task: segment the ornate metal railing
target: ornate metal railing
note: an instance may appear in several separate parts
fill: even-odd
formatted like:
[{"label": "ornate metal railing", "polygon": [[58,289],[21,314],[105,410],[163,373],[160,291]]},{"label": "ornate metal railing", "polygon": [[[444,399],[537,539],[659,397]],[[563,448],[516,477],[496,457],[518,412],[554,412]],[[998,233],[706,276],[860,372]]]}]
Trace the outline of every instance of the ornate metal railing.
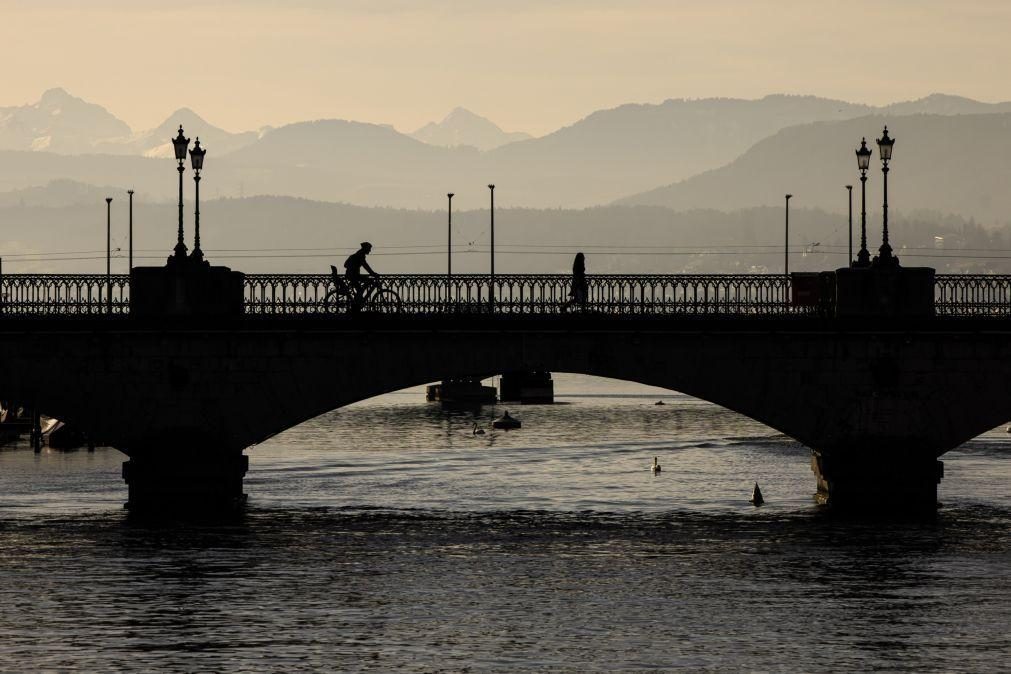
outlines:
[{"label": "ornate metal railing", "polygon": [[[494,313],[543,315],[585,311],[608,315],[744,316],[817,315],[818,307],[793,305],[789,279],[780,275],[677,274],[673,275],[588,275],[586,305],[573,304],[570,297],[571,279],[568,275],[518,274],[497,275],[492,288],[489,275],[424,275],[384,275],[378,278],[384,293],[366,302],[360,311],[422,315],[457,314],[487,314],[494,304]],[[128,275],[76,274],[6,274],[0,277],[0,316],[91,316],[128,314],[130,304],[130,287]],[[337,315],[351,313],[346,296],[327,297],[334,288],[334,279],[328,274],[247,274],[245,278],[245,313],[251,316]],[[935,276],[935,312],[937,316],[1011,318],[1011,275],[943,274]]]},{"label": "ornate metal railing", "polygon": [[129,313],[129,275],[75,274],[5,274],[0,279],[0,314],[9,316],[88,315],[119,315]]},{"label": "ornate metal railing", "polygon": [[1002,318],[1011,317],[1011,275],[961,274],[940,274],[935,276],[935,314],[939,316],[992,317]]},{"label": "ornate metal railing", "polygon": [[[419,315],[489,313],[492,309],[499,314],[559,314],[564,312],[587,311],[606,314],[699,315],[773,315],[814,313],[812,308],[791,306],[789,279],[775,275],[593,275],[587,277],[587,296],[585,304],[575,304],[570,296],[572,281],[569,275],[497,275],[492,286],[490,275],[442,275],[384,275],[377,278],[383,293],[363,303],[362,311],[393,312]],[[246,312],[255,315],[281,315],[347,313],[351,303],[344,297],[327,297],[335,287],[331,275],[248,274],[246,278]]]}]

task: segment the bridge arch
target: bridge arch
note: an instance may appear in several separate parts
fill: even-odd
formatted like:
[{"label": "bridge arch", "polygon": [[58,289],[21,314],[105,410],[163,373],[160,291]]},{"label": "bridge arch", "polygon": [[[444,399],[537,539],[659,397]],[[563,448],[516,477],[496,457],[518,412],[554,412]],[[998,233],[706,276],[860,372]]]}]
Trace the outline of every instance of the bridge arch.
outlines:
[{"label": "bridge arch", "polygon": [[876,471],[893,481],[914,472],[929,481],[938,455],[1005,421],[1011,409],[1011,341],[1000,331],[951,336],[950,332],[842,329],[815,324],[704,321],[628,323],[574,321],[529,323],[493,320],[485,322],[412,323],[288,322],[281,326],[233,325],[222,328],[122,326],[95,330],[57,328],[2,333],[0,376],[6,395],[39,402],[41,409],[138,458],[186,456],[191,463],[240,455],[243,449],[327,411],[380,394],[449,377],[514,370],[569,372],[627,380],[682,392],[739,413],[793,437],[816,452],[821,476]]}]

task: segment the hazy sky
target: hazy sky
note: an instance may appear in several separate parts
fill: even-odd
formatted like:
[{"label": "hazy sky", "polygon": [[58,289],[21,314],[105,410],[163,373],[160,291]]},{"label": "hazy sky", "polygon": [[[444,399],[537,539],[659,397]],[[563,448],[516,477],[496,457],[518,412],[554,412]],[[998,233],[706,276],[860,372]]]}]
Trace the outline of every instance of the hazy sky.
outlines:
[{"label": "hazy sky", "polygon": [[408,132],[459,104],[491,118],[506,129],[543,133],[581,118],[593,110],[629,102],[658,102],[667,98],[725,96],[753,98],[770,93],[806,93],[879,104],[945,92],[991,101],[1011,99],[1011,80],[1005,70],[1011,59],[1011,2],[1003,0],[629,0],[608,3],[596,0],[286,0],[156,0],[1,0],[0,51],[5,65],[0,106],[34,102],[44,89],[60,85],[78,96],[104,105],[136,129],[151,128],[180,106],[190,106],[211,122],[235,130],[316,118],[340,118],[388,123]]}]

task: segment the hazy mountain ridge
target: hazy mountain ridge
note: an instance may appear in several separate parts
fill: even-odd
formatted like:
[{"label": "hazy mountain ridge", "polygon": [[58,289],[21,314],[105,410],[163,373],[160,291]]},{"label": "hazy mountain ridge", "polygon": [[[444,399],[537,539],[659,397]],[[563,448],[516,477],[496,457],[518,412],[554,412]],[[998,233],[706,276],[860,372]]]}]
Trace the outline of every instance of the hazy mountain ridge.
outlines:
[{"label": "hazy mountain ridge", "polygon": [[1011,113],[975,115],[946,115],[872,116],[836,122],[817,122],[785,129],[757,143],[737,159],[723,167],[665,186],[620,199],[616,203],[627,205],[657,205],[679,210],[713,206],[728,210],[761,205],[782,205],[783,193],[794,193],[793,205],[815,204],[841,211],[846,209],[844,184],[854,184],[855,210],[859,212],[860,185],[854,152],[865,135],[874,153],[867,183],[868,209],[880,212],[882,179],[875,140],[886,123],[896,141],[889,179],[889,204],[900,209],[927,209],[977,218],[988,223],[1011,222],[1011,193],[1007,189],[1007,178],[1011,171]]},{"label": "hazy mountain ridge", "polygon": [[[300,122],[262,131],[233,134],[212,125],[184,107],[157,128],[121,139],[100,139],[90,148],[107,154],[67,154],[34,151],[36,158],[26,158],[27,148],[0,153],[0,190],[22,189],[62,178],[95,184],[130,186],[156,199],[173,200],[176,186],[169,142],[181,122],[190,138],[200,137],[208,152],[202,188],[207,197],[276,194],[332,201],[411,208],[441,205],[447,191],[483,200],[486,183],[497,183],[503,204],[537,207],[583,207],[605,203],[664,184],[670,184],[731,163],[755,144],[787,128],[826,120],[838,122],[887,109],[918,114],[937,109],[961,115],[985,110],[1011,108],[1011,104],[988,104],[942,94],[880,108],[809,96],[770,95],[760,99],[672,99],[659,104],[630,104],[597,112],[545,136],[510,143],[485,152],[469,146],[444,147],[428,144],[385,125],[334,119]],[[712,206],[724,203],[723,195],[708,195],[716,200],[694,205]],[[809,167],[814,157],[793,159]]]},{"label": "hazy mountain ridge", "polygon": [[484,151],[493,149],[512,142],[529,139],[531,135],[524,132],[506,132],[487,118],[478,115],[462,107],[456,107],[439,122],[430,122],[410,134],[411,137],[428,144],[446,147],[453,147],[462,145],[471,146]]}]

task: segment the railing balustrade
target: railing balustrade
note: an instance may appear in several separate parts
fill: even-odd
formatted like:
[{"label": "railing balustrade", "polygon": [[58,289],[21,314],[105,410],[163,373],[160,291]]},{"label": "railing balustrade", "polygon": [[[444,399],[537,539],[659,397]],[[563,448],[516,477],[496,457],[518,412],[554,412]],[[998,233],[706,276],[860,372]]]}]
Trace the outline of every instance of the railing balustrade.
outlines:
[{"label": "railing balustrade", "polygon": [[119,274],[108,277],[103,274],[4,274],[0,279],[0,315],[9,316],[90,316],[127,314],[129,310],[129,276]]},{"label": "railing balustrade", "polygon": [[[583,311],[612,315],[800,315],[814,313],[812,308],[791,306],[789,279],[775,275],[587,275],[587,301],[580,306],[570,298],[571,276],[565,275],[529,274],[500,275],[494,281],[494,313],[499,314],[558,314]],[[364,301],[360,310],[419,315],[457,314],[487,314],[491,309],[489,298],[490,276],[477,274],[437,275],[391,275],[377,277],[383,293]],[[247,274],[246,279],[246,313],[256,315],[292,315],[348,312],[351,304],[346,297],[328,298],[326,294],[334,288],[331,275]]]},{"label": "railing balustrade", "polygon": [[[790,280],[779,274],[608,274],[587,276],[587,301],[577,306],[570,296],[571,276],[558,274],[498,274],[494,282],[494,314],[543,315],[588,312],[605,315],[718,316],[794,316],[817,315],[817,307],[795,306],[791,301]],[[128,275],[76,274],[5,274],[0,277],[0,316],[14,317],[126,315],[130,310],[130,284]],[[392,274],[379,276],[377,282],[384,292],[366,300],[360,309],[363,313],[399,313],[411,315],[489,314],[489,275]],[[334,280],[330,274],[246,274],[245,279],[245,313],[249,316],[294,316],[353,314],[347,296],[333,296]],[[935,315],[943,317],[1011,318],[1011,275],[941,274],[935,276]]]},{"label": "railing balustrade", "polygon": [[1011,275],[961,274],[940,274],[935,276],[935,316],[985,317],[1006,318],[1011,316]]}]

